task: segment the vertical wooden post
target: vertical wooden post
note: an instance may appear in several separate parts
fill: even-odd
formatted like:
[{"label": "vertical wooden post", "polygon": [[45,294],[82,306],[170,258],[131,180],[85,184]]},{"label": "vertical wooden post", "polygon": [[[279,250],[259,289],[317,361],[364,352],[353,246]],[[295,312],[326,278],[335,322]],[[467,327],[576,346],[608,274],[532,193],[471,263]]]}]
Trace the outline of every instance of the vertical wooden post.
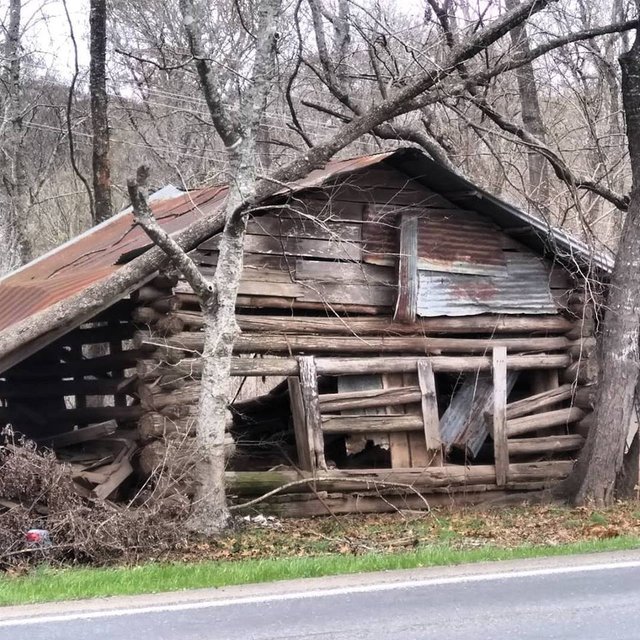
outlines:
[{"label": "vertical wooden post", "polygon": [[299,374],[306,425],[307,430],[313,442],[315,455],[315,467],[322,470],[327,469],[324,453],[324,439],[322,429],[321,416],[319,406],[317,372],[314,356],[298,356]]},{"label": "vertical wooden post", "polygon": [[[114,340],[109,343],[109,354],[115,354],[123,352],[121,340]],[[127,399],[126,394],[122,393],[114,395],[114,406],[127,406]],[[125,370],[118,370],[112,372],[113,378],[123,378],[125,374]],[[120,325],[117,321],[113,322],[109,322],[109,327],[117,327]]]},{"label": "vertical wooden post", "polygon": [[417,269],[418,247],[418,221],[417,212],[406,212],[401,214],[400,227],[398,273],[398,292],[394,319],[408,323],[416,321],[418,291],[418,276]]},{"label": "vertical wooden post", "polygon": [[506,423],[507,381],[507,351],[505,346],[498,346],[493,348],[493,387],[494,399],[493,422],[493,432],[496,481],[497,486],[504,486],[507,481],[509,462]]},{"label": "vertical wooden post", "polygon": [[[407,468],[411,467],[411,461],[408,432],[391,432],[389,436],[391,463],[391,468]],[[394,388],[403,386],[403,375],[400,373],[387,373],[382,375],[383,389]],[[405,410],[403,405],[387,407],[387,413],[403,414]]]},{"label": "vertical wooden post", "polygon": [[299,378],[291,376],[287,379],[289,391],[292,416],[298,461],[298,466],[303,470],[312,471],[315,467],[315,452],[313,439],[307,428],[304,406]]},{"label": "vertical wooden post", "polygon": [[442,452],[442,445],[439,427],[439,417],[434,372],[430,361],[427,359],[418,361],[418,377],[421,394],[421,402],[425,439],[427,449],[433,457],[431,465],[442,464],[443,459]]}]

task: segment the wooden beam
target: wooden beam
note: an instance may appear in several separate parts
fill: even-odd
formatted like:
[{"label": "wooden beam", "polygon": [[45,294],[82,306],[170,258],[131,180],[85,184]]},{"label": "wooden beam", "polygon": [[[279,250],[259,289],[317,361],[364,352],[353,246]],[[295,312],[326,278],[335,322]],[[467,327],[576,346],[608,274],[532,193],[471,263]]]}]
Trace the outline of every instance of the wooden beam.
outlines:
[{"label": "wooden beam", "polygon": [[319,395],[320,411],[327,412],[384,407],[419,402],[421,398],[420,388],[416,387],[399,387],[388,389],[375,389],[352,392],[347,392]]},{"label": "wooden beam", "polygon": [[387,415],[327,415],[322,417],[322,430],[326,433],[336,433],[340,434],[355,433],[381,433],[399,431],[423,431],[424,425],[422,417],[418,415],[394,414]]},{"label": "wooden beam", "polygon": [[[390,432],[388,435],[390,448],[391,466],[394,468],[406,468],[411,467],[411,457],[410,453],[408,432]],[[383,387],[386,390],[392,392],[397,388],[406,388],[404,385],[402,374],[398,373],[387,373],[381,375]],[[386,408],[387,414],[399,414],[404,413],[405,409],[404,405],[391,405]],[[416,387],[416,393],[419,394],[419,387]]]},{"label": "wooden beam", "polygon": [[48,446],[54,449],[99,439],[114,434],[118,426],[116,420],[110,420],[105,422],[94,424],[78,429],[59,434],[52,437],[37,439],[39,444]]},{"label": "wooden beam", "polygon": [[[388,335],[466,334],[473,335],[484,334],[495,335],[503,333],[550,334],[563,334],[573,326],[572,322],[559,315],[515,316],[478,315],[461,318],[455,317],[418,318],[411,324],[393,321],[387,317],[364,317],[360,316],[342,317],[325,317],[270,315],[253,315],[237,314],[236,319],[241,330],[245,332],[298,334],[343,335],[347,336]],[[181,318],[186,325],[193,329],[203,328],[203,318],[199,311],[180,311],[175,314]]]},{"label": "wooden beam", "polygon": [[311,356],[302,356],[297,358],[299,372],[301,393],[306,423],[307,432],[310,434],[313,441],[313,448],[315,455],[315,464],[314,468],[322,470],[327,469],[324,453],[324,441],[318,395],[318,383],[315,359]]},{"label": "wooden beam", "polygon": [[520,438],[508,440],[508,451],[510,455],[528,455],[547,454],[563,452],[574,451],[581,449],[585,440],[583,436],[576,434],[565,435],[527,438]]},{"label": "wooden beam", "polygon": [[541,413],[515,419],[507,420],[507,436],[511,437],[554,426],[563,426],[581,420],[585,414],[582,410],[576,407],[569,408]]},{"label": "wooden beam", "polygon": [[507,386],[507,355],[506,348],[501,346],[493,348],[493,431],[494,453],[496,472],[496,485],[504,486],[508,479],[509,457],[506,428],[507,421],[506,414]]},{"label": "wooden beam", "polygon": [[[294,335],[242,334],[235,340],[234,353],[280,353],[289,354],[298,352],[311,353],[392,353],[405,354],[409,353],[430,354],[452,353],[483,354],[495,346],[504,346],[512,353],[521,351],[532,352],[547,352],[567,349],[569,343],[567,339],[561,336],[545,338],[497,338],[493,339],[469,338],[431,338],[420,336],[375,336],[365,337]],[[134,338],[134,346],[138,349],[150,348],[154,349],[159,345],[182,350],[202,352],[204,345],[204,332],[184,332],[164,337],[148,331],[136,331]]]},{"label": "wooden beam", "polygon": [[432,464],[442,464],[442,443],[439,428],[439,417],[435,379],[433,368],[429,360],[422,360],[418,362],[418,377],[420,389],[422,415],[426,446],[428,450],[437,452],[437,459],[433,460]]},{"label": "wooden beam", "polygon": [[570,384],[566,384],[559,387],[551,389],[509,404],[507,406],[507,418],[511,419],[537,412],[541,409],[547,408],[554,405],[571,398],[573,394],[573,386]]},{"label": "wooden beam", "polygon": [[[418,357],[338,358],[320,358],[316,359],[317,375],[360,375],[368,373],[416,373]],[[231,375],[236,376],[284,376],[299,375],[298,361],[294,358],[265,357],[261,358],[231,357]],[[179,377],[190,376],[196,378],[200,376],[202,371],[202,361],[198,358],[185,358],[174,364],[164,365],[152,360],[141,360],[138,364],[139,379],[148,380],[167,375]],[[491,358],[484,356],[457,357],[453,356],[435,356],[430,358],[434,372],[449,372],[453,373],[483,371],[489,371],[491,367]],[[513,371],[544,368],[563,368],[570,363],[569,355],[542,355],[515,355],[507,357],[508,368]]]},{"label": "wooden beam", "polygon": [[406,323],[412,323],[416,320],[418,293],[418,215],[414,210],[400,214],[400,228],[398,270],[398,288],[394,319]]},{"label": "wooden beam", "polygon": [[315,464],[316,460],[313,435],[308,431],[302,394],[299,378],[292,376],[287,379],[289,392],[291,412],[298,459],[298,465],[302,470],[311,471],[315,468]]}]

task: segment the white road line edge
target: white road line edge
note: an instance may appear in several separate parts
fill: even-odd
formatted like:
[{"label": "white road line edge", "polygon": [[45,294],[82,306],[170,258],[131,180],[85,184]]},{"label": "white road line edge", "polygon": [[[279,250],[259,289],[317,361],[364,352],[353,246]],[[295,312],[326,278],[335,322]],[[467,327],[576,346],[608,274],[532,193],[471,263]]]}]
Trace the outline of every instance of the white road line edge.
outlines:
[{"label": "white road line edge", "polygon": [[268,603],[272,602],[354,594],[358,594],[447,585],[517,579],[522,578],[634,568],[640,568],[640,560],[585,565],[574,567],[558,567],[476,574],[408,581],[404,581],[322,589],[316,589],[307,591],[258,596],[253,596],[161,605],[81,612],[71,612],[67,614],[36,616],[22,619],[0,620],[0,628],[57,623],[65,622],[168,612],[175,612],[240,605]]}]

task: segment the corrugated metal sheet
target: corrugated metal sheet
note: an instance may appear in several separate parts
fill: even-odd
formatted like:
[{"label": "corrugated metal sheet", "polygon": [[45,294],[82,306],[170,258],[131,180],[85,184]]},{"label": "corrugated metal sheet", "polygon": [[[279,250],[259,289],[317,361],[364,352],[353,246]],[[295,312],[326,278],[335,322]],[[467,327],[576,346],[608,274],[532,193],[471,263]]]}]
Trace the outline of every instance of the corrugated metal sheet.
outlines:
[{"label": "corrugated metal sheet", "polygon": [[508,273],[506,277],[495,277],[475,275],[457,274],[419,270],[418,315],[423,317],[475,315],[485,313],[524,314],[541,314],[556,313],[556,309],[549,286],[549,277],[543,261],[537,257],[518,253],[505,253]]},{"label": "corrugated metal sheet", "polygon": [[501,234],[496,227],[473,212],[459,210],[422,210],[418,222],[418,268],[426,270],[485,275],[506,275],[507,271],[502,249]]},{"label": "corrugated metal sheet", "polygon": [[[126,210],[10,274],[0,280],[0,331],[20,322],[64,299],[68,298],[117,271],[119,264],[124,256],[140,253],[150,244],[147,235],[138,227],[133,226],[133,218],[131,212]],[[227,188],[216,187],[175,196],[175,189],[165,190],[163,195],[174,195],[168,199],[150,198],[151,206],[160,225],[170,233],[183,229],[201,216],[209,214],[218,207],[224,196]]]}]

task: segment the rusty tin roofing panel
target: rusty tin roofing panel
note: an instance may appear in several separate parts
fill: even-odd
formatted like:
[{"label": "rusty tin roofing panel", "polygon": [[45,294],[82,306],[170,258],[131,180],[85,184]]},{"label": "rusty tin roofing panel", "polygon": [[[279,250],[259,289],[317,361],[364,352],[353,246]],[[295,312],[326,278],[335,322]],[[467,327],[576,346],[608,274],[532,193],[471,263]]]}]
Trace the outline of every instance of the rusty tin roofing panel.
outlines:
[{"label": "rusty tin roofing panel", "polygon": [[423,317],[475,315],[485,313],[522,314],[551,314],[557,312],[549,286],[549,275],[543,262],[537,256],[515,253],[506,253],[508,275],[500,277],[439,272],[419,270],[418,315]]},{"label": "rusty tin roofing panel", "polygon": [[[121,257],[135,250],[142,250],[150,244],[147,235],[138,227],[134,227],[131,211],[124,211],[0,280],[0,331],[5,329],[79,292],[116,271]],[[170,233],[183,229],[201,216],[209,213],[216,208],[224,195],[224,190],[218,186],[150,203],[159,224]]]},{"label": "rusty tin roofing panel", "polygon": [[459,210],[429,210],[421,214],[418,223],[418,268],[428,270],[452,273],[505,276],[507,272],[506,262],[502,250],[501,233],[496,227],[473,212]]}]

